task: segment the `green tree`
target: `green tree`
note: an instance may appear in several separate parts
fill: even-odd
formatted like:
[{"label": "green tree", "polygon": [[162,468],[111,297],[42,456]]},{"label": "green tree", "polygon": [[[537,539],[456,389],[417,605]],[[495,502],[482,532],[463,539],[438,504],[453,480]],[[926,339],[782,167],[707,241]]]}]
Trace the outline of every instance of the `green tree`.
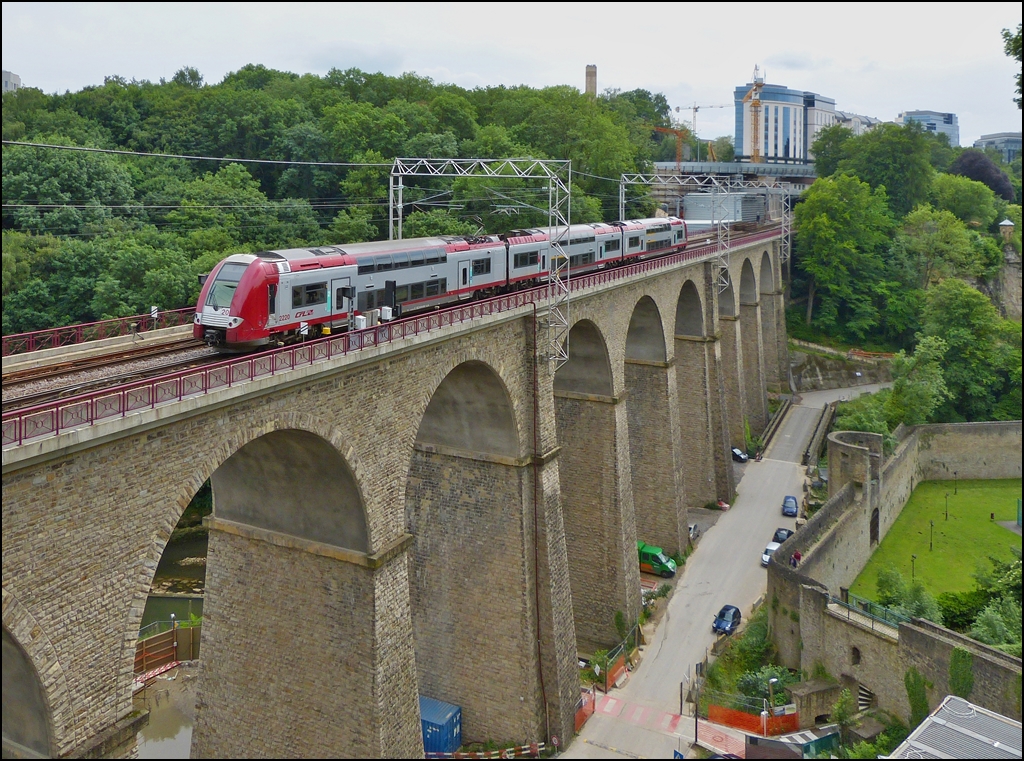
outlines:
[{"label": "green tree", "polygon": [[997,211],[995,193],[984,184],[961,176],[946,174],[937,174],[933,181],[929,196],[932,203],[937,209],[949,211],[966,224],[985,229],[994,221]]},{"label": "green tree", "polygon": [[1021,72],[1022,52],[1022,26],[1019,22],[1016,35],[1009,29],[1002,29],[1002,35],[1004,42],[1004,52],[1018,62],[1018,73],[1016,79],[1016,87],[1017,97],[1015,101],[1018,105],[1018,109],[1022,108],[1022,76]]},{"label": "green tree", "polygon": [[830,722],[838,725],[840,731],[841,739],[844,744],[848,744],[849,740],[849,732],[856,722],[854,718],[857,711],[857,704],[849,689],[844,688],[841,692],[837,700],[832,707],[829,719]]},{"label": "green tree", "polygon": [[866,183],[847,175],[816,179],[795,210],[796,246],[800,268],[808,278],[807,324],[813,319],[820,328],[834,335],[843,335],[859,340],[878,325],[880,316],[873,287],[881,278],[883,267],[881,253],[888,241],[887,235],[892,226],[884,189],[871,191]]},{"label": "green tree", "polygon": [[895,214],[902,216],[926,200],[934,172],[929,161],[931,150],[929,140],[918,123],[911,122],[901,127],[893,124],[883,124],[864,134],[847,140],[843,147],[844,157],[839,163],[838,170],[851,173],[869,184],[872,189],[885,188],[890,207]]},{"label": "green tree", "polygon": [[854,136],[852,130],[837,124],[825,128],[819,131],[811,149],[814,158],[816,172],[819,177],[828,177],[835,173],[840,163],[846,156],[845,148],[848,141]]},{"label": "green tree", "polygon": [[331,224],[327,234],[329,242],[340,244],[378,240],[379,231],[373,223],[370,211],[365,208],[354,207],[338,213]]},{"label": "green tree", "polygon": [[719,162],[731,162],[735,161],[735,148],[731,136],[720,136],[713,141],[714,149]]},{"label": "green tree", "polygon": [[955,275],[979,275],[984,271],[983,263],[976,260],[977,251],[971,235],[965,225],[950,212],[924,205],[915,209],[905,217],[893,246],[902,250],[916,268],[918,280],[914,285],[925,288],[941,279]]},{"label": "green tree", "polygon": [[477,233],[478,225],[471,221],[464,221],[445,210],[434,210],[426,212],[413,212],[406,217],[403,224],[403,236],[408,238],[427,237],[441,235],[471,235]]},{"label": "green tree", "polygon": [[957,278],[948,278],[929,290],[924,313],[924,335],[940,337],[947,345],[944,369],[945,382],[951,398],[941,406],[939,420],[988,420],[1004,383],[998,372],[997,342],[999,337],[1000,319],[991,301],[977,290]]},{"label": "green tree", "polygon": [[946,350],[945,342],[939,337],[927,336],[921,339],[913,353],[908,356],[905,351],[900,351],[894,358],[892,364],[893,387],[885,402],[884,413],[890,432],[900,424],[916,425],[928,422],[933,412],[949,395],[944,379],[942,366]]}]

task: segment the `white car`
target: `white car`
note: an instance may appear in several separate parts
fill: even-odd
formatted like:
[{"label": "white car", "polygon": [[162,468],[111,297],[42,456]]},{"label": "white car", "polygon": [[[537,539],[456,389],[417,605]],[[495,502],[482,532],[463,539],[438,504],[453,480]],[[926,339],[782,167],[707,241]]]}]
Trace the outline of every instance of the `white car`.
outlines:
[{"label": "white car", "polygon": [[762,555],[761,562],[762,566],[767,567],[772,556],[779,548],[781,544],[777,542],[770,542],[766,547]]}]

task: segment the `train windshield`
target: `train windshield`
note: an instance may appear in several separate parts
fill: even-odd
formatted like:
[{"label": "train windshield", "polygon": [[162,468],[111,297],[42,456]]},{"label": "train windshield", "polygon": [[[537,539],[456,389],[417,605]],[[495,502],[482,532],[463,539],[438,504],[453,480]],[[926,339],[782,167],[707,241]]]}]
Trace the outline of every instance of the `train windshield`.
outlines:
[{"label": "train windshield", "polygon": [[239,281],[247,268],[249,264],[237,263],[225,263],[218,273],[215,280],[210,289],[207,299],[206,304],[215,309],[225,308],[229,307]]}]

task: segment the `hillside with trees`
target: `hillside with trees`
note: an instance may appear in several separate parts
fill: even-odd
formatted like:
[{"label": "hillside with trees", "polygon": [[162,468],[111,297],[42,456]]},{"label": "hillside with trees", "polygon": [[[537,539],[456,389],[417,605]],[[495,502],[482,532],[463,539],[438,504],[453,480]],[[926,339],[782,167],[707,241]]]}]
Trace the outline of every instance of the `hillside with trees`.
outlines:
[{"label": "hillside with trees", "polygon": [[[675,137],[652,132],[651,127],[672,125],[666,97],[643,90],[609,91],[595,99],[570,88],[491,87],[468,90],[410,74],[394,77],[355,70],[300,75],[249,65],[210,86],[190,67],[159,83],[108,77],[103,85],[51,96],[27,87],[3,96],[3,140],[169,155],[161,158],[7,145],[3,149],[3,334],[7,334],[148,311],[151,304],[166,309],[188,306],[197,297],[197,276],[230,253],[386,238],[389,166],[394,157],[553,158],[573,160],[573,221],[591,221],[618,216],[618,175],[649,169],[652,161],[675,157]],[[494,232],[546,222],[547,191],[540,183],[470,180],[448,184],[417,182],[406,188],[406,236]],[[631,215],[651,215],[655,206],[640,189],[628,198]],[[187,160],[176,155],[264,160],[262,164]]]},{"label": "hillside with trees", "polygon": [[795,252],[789,325],[798,337],[896,352],[893,388],[844,406],[838,427],[889,434],[901,423],[1021,419],[1021,322],[1003,319],[997,310],[998,280],[1004,257],[998,224],[1007,217],[1016,225],[1011,245],[1020,253],[1021,193],[1021,158],[1002,166],[998,153],[955,148],[912,123],[905,126],[886,123],[858,137],[840,125],[824,129],[813,146],[819,177],[794,208]]}]

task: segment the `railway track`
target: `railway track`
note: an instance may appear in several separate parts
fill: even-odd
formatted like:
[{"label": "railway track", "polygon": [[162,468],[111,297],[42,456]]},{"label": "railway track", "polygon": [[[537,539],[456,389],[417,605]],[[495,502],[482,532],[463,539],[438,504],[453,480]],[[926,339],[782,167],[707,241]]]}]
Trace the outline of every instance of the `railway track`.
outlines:
[{"label": "railway track", "polygon": [[[38,375],[9,384],[5,376],[4,383],[5,398],[2,405],[4,413],[107,388],[112,388],[132,382],[221,361],[223,356],[212,350],[198,356],[191,354],[186,358],[138,367],[125,371],[91,378],[78,382],[58,384],[46,383],[58,376],[71,374],[84,369],[80,367],[58,373]],[[198,345],[160,352],[155,351],[145,354],[146,359],[163,354],[177,353],[202,346],[201,342],[192,342]],[[14,387],[29,384],[43,383],[43,388],[14,396]],[[110,366],[110,354],[106,363],[90,363],[86,369],[93,370]],[[133,355],[132,360],[140,359],[139,355]]]},{"label": "railway track", "polygon": [[181,340],[155,346],[136,346],[131,349],[31,368],[2,374],[2,385],[5,390],[13,386],[34,381],[44,380],[120,363],[177,353],[189,349],[201,347],[202,342],[190,337]]}]

